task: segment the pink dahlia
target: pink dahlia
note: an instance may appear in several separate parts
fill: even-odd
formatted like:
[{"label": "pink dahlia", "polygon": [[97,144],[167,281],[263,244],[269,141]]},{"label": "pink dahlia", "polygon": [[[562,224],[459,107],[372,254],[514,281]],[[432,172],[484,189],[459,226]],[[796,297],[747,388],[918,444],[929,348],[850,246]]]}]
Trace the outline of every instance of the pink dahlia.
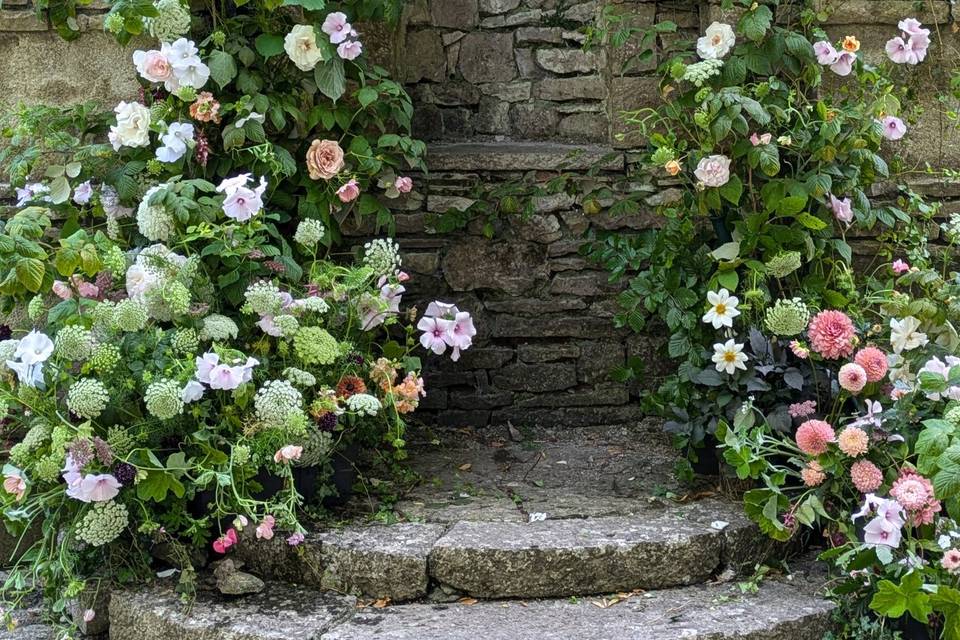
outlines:
[{"label": "pink dahlia", "polygon": [[825,453],[828,448],[828,444],[835,441],[835,434],[834,430],[830,424],[824,421],[818,420],[809,420],[800,425],[796,433],[796,440],[799,447],[803,452],[809,455],[819,455]]},{"label": "pink dahlia", "polygon": [[941,567],[951,573],[957,573],[960,569],[960,550],[953,548],[946,551],[941,561]]},{"label": "pink dahlia", "polygon": [[853,340],[855,336],[855,331],[852,321],[845,313],[835,310],[827,310],[819,313],[812,319],[808,328],[808,333],[813,349],[826,359],[837,359],[849,356],[853,351]]},{"label": "pink dahlia", "polygon": [[823,483],[826,479],[826,475],[823,471],[822,467],[816,460],[811,460],[801,471],[801,477],[805,485],[809,487],[817,486]]},{"label": "pink dahlia", "polygon": [[875,464],[868,460],[861,460],[856,462],[851,466],[850,473],[851,479],[857,490],[863,493],[871,493],[877,490],[883,482],[883,476],[882,472]]},{"label": "pink dahlia", "polygon": [[851,457],[857,457],[866,453],[869,447],[869,438],[866,432],[862,428],[852,426],[846,428],[839,434],[838,441],[838,446],[842,452]]},{"label": "pink dahlia", "polygon": [[855,363],[847,363],[842,366],[839,371],[838,376],[840,386],[845,390],[855,395],[862,391],[866,384],[867,380],[867,374],[863,367]]},{"label": "pink dahlia", "polygon": [[866,373],[868,382],[877,382],[883,379],[888,370],[888,364],[886,354],[881,350],[871,345],[860,350],[856,355],[854,359],[855,363],[861,366]]},{"label": "pink dahlia", "polygon": [[934,515],[941,510],[941,503],[935,498],[933,486],[930,481],[913,470],[903,470],[891,488],[890,493],[909,514],[911,524],[916,525],[928,524],[933,522]]}]

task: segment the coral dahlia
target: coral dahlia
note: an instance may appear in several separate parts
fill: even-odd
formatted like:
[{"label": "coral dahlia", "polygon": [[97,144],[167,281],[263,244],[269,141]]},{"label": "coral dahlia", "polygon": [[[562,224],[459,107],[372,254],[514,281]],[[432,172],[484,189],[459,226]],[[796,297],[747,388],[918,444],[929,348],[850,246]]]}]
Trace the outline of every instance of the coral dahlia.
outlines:
[{"label": "coral dahlia", "polygon": [[811,344],[814,350],[826,359],[837,359],[848,356],[853,352],[855,331],[852,321],[845,313],[835,310],[827,310],[819,313],[812,319],[808,328],[808,332]]},{"label": "coral dahlia", "polygon": [[883,379],[888,370],[888,364],[886,354],[877,347],[869,346],[860,350],[856,355],[854,359],[855,363],[861,366],[866,373],[868,382],[877,382]]},{"label": "coral dahlia", "polygon": [[839,434],[838,441],[838,446],[842,452],[851,457],[857,457],[866,453],[869,447],[869,438],[866,432],[862,428],[851,426],[846,428]]},{"label": "coral dahlia", "polygon": [[883,475],[881,471],[875,464],[868,460],[861,460],[856,462],[851,466],[850,473],[851,479],[857,490],[863,493],[871,493],[877,490],[883,482]]},{"label": "coral dahlia", "polygon": [[799,447],[803,452],[809,455],[819,455],[825,453],[828,448],[828,444],[834,442],[836,438],[834,430],[830,424],[823,420],[809,420],[800,425],[796,433],[796,440]]}]

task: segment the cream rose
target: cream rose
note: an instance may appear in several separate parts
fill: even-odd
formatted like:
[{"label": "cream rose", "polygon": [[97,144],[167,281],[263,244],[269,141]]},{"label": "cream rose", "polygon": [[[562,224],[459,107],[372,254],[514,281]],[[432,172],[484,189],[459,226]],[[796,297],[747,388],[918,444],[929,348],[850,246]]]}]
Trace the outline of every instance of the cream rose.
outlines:
[{"label": "cream rose", "polygon": [[317,47],[315,31],[312,25],[296,25],[284,38],[284,49],[288,56],[301,71],[311,71],[319,62],[323,61],[323,52]]},{"label": "cream rose", "polygon": [[725,156],[721,155],[712,155],[701,159],[694,173],[697,178],[707,187],[720,187],[726,184],[730,178],[730,166],[731,160]]},{"label": "cream rose", "polygon": [[136,147],[144,147],[149,145],[150,110],[145,106],[139,103],[121,101],[114,110],[117,115],[117,124],[111,127],[108,137],[115,150],[119,150],[121,146]]},{"label": "cream rose", "polygon": [[344,153],[338,142],[331,140],[314,140],[306,154],[306,160],[310,178],[316,180],[321,179],[328,180],[336,176],[344,168]]}]

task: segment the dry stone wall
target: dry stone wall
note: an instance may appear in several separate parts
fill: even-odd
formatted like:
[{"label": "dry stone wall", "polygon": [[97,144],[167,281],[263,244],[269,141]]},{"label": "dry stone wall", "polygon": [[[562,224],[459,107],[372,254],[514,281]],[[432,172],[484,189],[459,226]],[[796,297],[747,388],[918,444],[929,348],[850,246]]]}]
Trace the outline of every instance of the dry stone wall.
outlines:
[{"label": "dry stone wall", "polygon": [[[395,34],[378,27],[364,30],[368,52],[403,78],[417,105],[416,134],[430,142],[429,175],[416,176],[417,192],[394,203],[405,268],[414,275],[407,298],[423,306],[431,297],[457,301],[478,318],[477,344],[457,364],[432,356],[423,416],[451,426],[506,423],[577,426],[634,422],[643,417],[637,397],[670,367],[656,352],[665,335],[638,336],[613,328],[612,317],[620,287],[577,253],[590,229],[635,232],[656,224],[655,206],[671,195],[670,183],[636,182],[629,188],[645,191],[643,211],[628,218],[586,214],[575,196],[559,194],[537,198],[533,215],[522,221],[510,217],[500,224],[494,239],[485,238],[478,222],[450,235],[425,233],[427,216],[471,205],[478,188],[510,183],[543,184],[563,172],[584,174],[599,166],[596,180],[615,182],[627,175],[634,157],[630,150],[644,143],[622,122],[622,112],[655,105],[660,99],[653,71],[659,57],[623,72],[623,62],[635,52],[602,45],[583,52],[584,32],[607,10],[639,26],[670,19],[680,26],[675,38],[691,39],[713,20],[735,21],[712,0],[412,0]],[[104,0],[87,5],[78,21],[86,33],[77,41],[67,44],[35,17],[28,0],[4,0],[0,13],[0,102],[73,102],[93,98],[108,106],[137,95],[130,54],[101,32]],[[960,166],[960,135],[949,114],[957,105],[939,103],[934,96],[948,85],[960,46],[956,30],[960,10],[947,0],[818,0],[832,15],[826,31],[833,37],[857,33],[868,61],[879,59],[900,18],[913,14],[935,30],[936,44],[926,65],[901,70],[926,110],[908,138],[893,151],[917,165]],[[649,362],[649,374],[632,389],[608,380],[608,371],[636,355]],[[925,178],[917,186],[930,197],[945,201],[944,215],[960,212],[960,188]],[[854,247],[859,260],[870,260],[877,246],[867,237]],[[357,245],[374,232],[368,226],[351,230]]]}]

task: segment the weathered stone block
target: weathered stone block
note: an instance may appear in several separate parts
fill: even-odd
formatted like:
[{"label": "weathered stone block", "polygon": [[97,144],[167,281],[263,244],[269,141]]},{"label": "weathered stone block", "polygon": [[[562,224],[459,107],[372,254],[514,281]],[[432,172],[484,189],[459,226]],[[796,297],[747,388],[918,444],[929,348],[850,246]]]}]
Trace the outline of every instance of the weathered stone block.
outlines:
[{"label": "weathered stone block", "polygon": [[603,65],[603,56],[593,51],[585,51],[577,49],[541,48],[536,51],[535,59],[542,68],[553,73],[562,74],[587,73],[598,70]]},{"label": "weathered stone block", "polygon": [[478,86],[479,91],[485,95],[492,96],[504,102],[520,102],[530,99],[532,84],[529,82],[513,82],[509,83],[491,83]]},{"label": "weathered stone block", "polygon": [[520,363],[506,366],[493,374],[492,379],[493,384],[504,389],[535,392],[539,393],[567,389],[577,384],[575,367],[571,364],[557,363],[530,365]]},{"label": "weathered stone block", "polygon": [[516,30],[515,35],[517,44],[536,43],[559,44],[563,43],[563,30],[558,27],[524,27]]},{"label": "weathered stone block", "polygon": [[516,233],[523,239],[545,244],[553,242],[561,238],[563,235],[559,221],[555,215],[533,215],[522,220],[516,227]]},{"label": "weathered stone block", "polygon": [[579,113],[563,118],[558,124],[558,135],[564,139],[596,142],[607,140],[609,136],[608,123],[605,115],[590,113]]},{"label": "weathered stone block", "polygon": [[500,101],[499,99],[489,96],[484,96],[480,101],[478,115],[473,119],[474,130],[479,133],[505,135],[509,133],[510,127],[510,119],[509,117],[510,107],[509,103]]},{"label": "weathered stone block", "polygon": [[605,272],[590,271],[582,272],[567,271],[555,275],[549,288],[550,293],[556,295],[569,295],[581,297],[595,296],[613,293],[622,290],[623,286],[617,283],[609,283],[609,275]]},{"label": "weathered stone block", "polygon": [[612,79],[610,87],[610,97],[608,101],[608,115],[610,122],[613,145],[619,148],[640,146],[644,141],[635,126],[624,121],[624,112],[630,112],[645,108],[654,108],[661,103],[658,79],[654,77],[622,77]]},{"label": "weathered stone block", "polygon": [[577,344],[559,343],[552,344],[521,344],[518,348],[518,356],[522,361],[530,363],[538,363],[551,362],[559,360],[576,358],[580,356],[580,348]]},{"label": "weathered stone block", "polygon": [[617,367],[623,366],[626,362],[624,345],[618,342],[600,341],[579,343],[581,354],[577,367],[579,381],[586,383],[609,381],[611,372]]},{"label": "weathered stone block", "polygon": [[521,139],[536,140],[548,139],[554,136],[559,119],[558,114],[547,106],[542,104],[514,104],[510,111],[511,128],[514,136]]},{"label": "weathered stone block", "polygon": [[480,103],[481,93],[477,87],[469,83],[452,81],[438,84],[418,84],[414,92],[414,97],[417,102],[445,106],[474,105]]},{"label": "weathered stone block", "polygon": [[454,291],[470,291],[478,289],[491,289],[516,294],[523,293],[543,284],[548,276],[545,248],[535,243],[511,241],[493,243],[485,241],[456,245],[451,248],[444,257],[442,263],[444,276]]},{"label": "weathered stone block", "polygon": [[514,13],[507,15],[499,15],[486,18],[481,21],[481,27],[485,29],[496,29],[508,27],[513,27],[521,25],[530,25],[540,23],[544,13],[539,10],[529,10]]},{"label": "weathered stone block", "polygon": [[520,0],[480,0],[479,7],[481,12],[487,14],[499,14],[511,11],[517,8],[520,4]]},{"label": "weathered stone block", "polygon": [[407,32],[403,51],[401,69],[403,81],[410,83],[428,80],[435,82],[442,82],[446,77],[446,56],[439,32],[431,29],[411,30]]},{"label": "weathered stone block", "polygon": [[918,3],[908,0],[845,0],[841,2],[829,2],[825,0],[817,0],[820,9],[829,9],[829,24],[895,24],[907,17],[914,17],[924,23],[947,23],[950,17],[950,3],[946,0],[933,0],[928,2]]},{"label": "weathered stone block", "polygon": [[468,30],[476,26],[479,18],[477,0],[430,0],[430,7],[431,21],[434,26]]},{"label": "weathered stone block", "polygon": [[513,50],[513,39],[511,34],[503,33],[471,32],[461,42],[459,69],[464,78],[471,83],[504,82],[512,80],[518,75]]},{"label": "weathered stone block", "polygon": [[607,90],[602,78],[598,76],[583,76],[585,77],[561,78],[545,78],[536,85],[534,95],[540,99],[560,101],[589,99],[600,100],[606,98]]}]

